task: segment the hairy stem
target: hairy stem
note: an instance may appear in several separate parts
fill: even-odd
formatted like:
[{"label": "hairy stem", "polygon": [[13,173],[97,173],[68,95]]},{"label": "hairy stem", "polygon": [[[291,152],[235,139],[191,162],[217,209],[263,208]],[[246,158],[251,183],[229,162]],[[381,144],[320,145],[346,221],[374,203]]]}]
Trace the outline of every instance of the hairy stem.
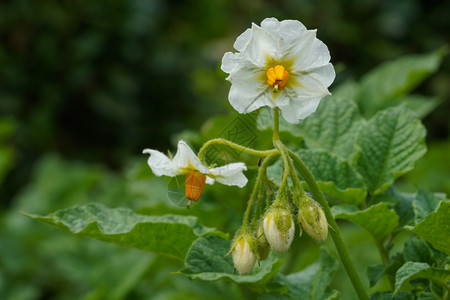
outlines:
[{"label": "hairy stem", "polygon": [[358,274],[351,259],[344,241],[343,240],[338,227],[331,212],[330,208],[324,196],[311,173],[301,159],[296,154],[289,150],[289,154],[293,161],[295,166],[308,185],[315,200],[322,206],[329,225],[332,229],[330,232],[337,250],[341,259],[343,265],[352,283],[357,294],[360,299],[369,299],[366,291],[363,286]]},{"label": "hairy stem", "polygon": [[277,107],[275,108],[274,109],[274,122],[273,139],[274,143],[280,140],[279,135],[279,108]]},{"label": "hairy stem", "polygon": [[248,227],[251,208],[253,205],[255,199],[258,194],[259,188],[260,190],[262,180],[265,179],[266,175],[266,170],[268,166],[279,153],[278,154],[278,151],[274,153],[265,158],[260,167],[256,181],[251,195],[249,201],[248,201],[246,210],[244,214],[243,225],[243,227]]},{"label": "hairy stem", "polygon": [[237,150],[253,155],[263,157],[265,157],[278,152],[276,149],[268,150],[257,150],[243,146],[240,145],[222,138],[216,138],[218,139],[213,139],[206,142],[201,148],[198,154],[199,159],[203,163],[205,163],[205,153],[208,147],[215,144],[219,144],[226,145]]}]

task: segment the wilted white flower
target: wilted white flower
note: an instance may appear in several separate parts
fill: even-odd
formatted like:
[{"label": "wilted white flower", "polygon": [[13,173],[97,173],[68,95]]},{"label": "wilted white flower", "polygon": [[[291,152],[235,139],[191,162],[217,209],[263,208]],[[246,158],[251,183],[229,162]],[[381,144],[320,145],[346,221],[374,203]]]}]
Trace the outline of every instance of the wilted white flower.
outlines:
[{"label": "wilted white flower", "polygon": [[316,37],[316,30],[308,30],[301,22],[294,20],[285,20],[280,22],[274,18],[267,18],[262,21],[261,26],[254,24],[237,38],[233,46],[238,53],[226,52],[222,60],[222,70],[230,75],[226,78],[232,83],[229,94],[229,100],[232,106],[240,113],[248,113],[262,106],[279,107],[284,118],[291,123],[297,123],[315,111],[323,97],[330,94],[328,88],[334,80],[335,72],[330,60],[330,56],[327,46]]},{"label": "wilted white flower", "polygon": [[275,251],[280,252],[284,252],[288,250],[293,240],[294,236],[295,228],[293,219],[291,214],[288,209],[280,208],[271,208],[264,218],[263,225],[266,238],[271,248]]},{"label": "wilted white flower", "polygon": [[250,245],[247,240],[245,235],[243,235],[238,237],[237,241],[233,244],[232,256],[233,262],[235,267],[241,275],[249,274],[251,272],[256,261],[256,257],[252,250]]},{"label": "wilted white flower", "polygon": [[180,175],[186,175],[185,191],[187,199],[197,201],[202,193],[205,183],[212,184],[216,181],[226,185],[244,187],[248,180],[242,172],[247,169],[244,163],[233,163],[223,166],[210,169],[201,163],[199,159],[185,142],[181,140],[178,143],[178,147],[176,155],[172,159],[157,150],[147,149],[143,150],[143,154],[150,154],[148,164],[156,176],[161,176],[163,175],[172,177]]}]

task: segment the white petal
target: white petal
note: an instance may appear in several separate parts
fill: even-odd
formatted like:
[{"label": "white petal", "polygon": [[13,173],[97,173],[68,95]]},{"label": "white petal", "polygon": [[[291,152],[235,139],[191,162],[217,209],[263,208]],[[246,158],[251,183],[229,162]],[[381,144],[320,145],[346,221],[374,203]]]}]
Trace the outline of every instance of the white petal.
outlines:
[{"label": "white petal", "polygon": [[183,169],[196,170],[203,174],[208,174],[209,172],[208,168],[201,163],[199,159],[191,149],[184,141],[180,140],[178,143],[178,147],[177,152],[173,160],[173,164],[179,169]]},{"label": "white petal", "polygon": [[204,183],[211,185],[215,182],[215,179],[212,178],[207,176],[206,178],[206,182]]},{"label": "white petal", "polygon": [[287,92],[290,96],[288,97],[294,98],[298,97],[302,98],[313,97],[322,97],[326,96],[330,94],[327,88],[333,81],[335,77],[335,72],[333,67],[331,64],[327,64],[327,65],[314,69],[308,71],[308,72],[297,74],[293,74],[294,83],[286,88]]},{"label": "white petal", "polygon": [[295,57],[295,61],[293,67],[294,70],[299,70],[304,71],[308,69],[319,67],[325,65],[329,63],[331,58],[329,51],[327,47],[323,42],[316,38],[316,30],[309,30],[297,39],[296,46],[292,51],[292,55]]},{"label": "white petal", "polygon": [[233,46],[236,50],[240,51],[244,50],[247,45],[250,41],[252,33],[251,29],[249,28],[237,38]]},{"label": "white petal", "polygon": [[246,65],[229,75],[228,79],[232,84],[229,94],[229,100],[234,109],[235,109],[240,113],[247,113],[253,111],[259,107],[266,106],[274,107],[274,104],[272,100],[272,96],[267,92],[270,91],[270,86],[264,81],[265,72],[250,65]]},{"label": "white petal", "polygon": [[261,24],[261,28],[262,28],[273,37],[276,38],[279,36],[280,32],[280,23],[276,18],[270,17],[272,18],[267,18],[262,21]]},{"label": "white petal", "polygon": [[155,150],[150,149],[146,149],[142,151],[145,154],[150,154],[150,157],[148,159],[148,164],[152,171],[156,176],[161,176],[163,175],[173,177],[182,173],[175,167],[173,163],[167,156],[160,152]]},{"label": "white petal", "polygon": [[238,54],[235,54],[231,52],[226,52],[223,57],[222,59],[222,63],[221,68],[224,72],[228,73],[228,74],[232,72],[236,69],[239,68]]},{"label": "white petal", "polygon": [[303,34],[307,30],[305,26],[300,22],[296,20],[284,20],[280,22],[280,34],[285,40],[289,39],[293,39]]},{"label": "white petal", "polygon": [[291,99],[289,104],[284,106],[279,106],[284,119],[290,123],[295,124],[299,123],[299,121],[307,117],[316,111],[322,97],[316,98],[304,100],[300,100],[292,101]]},{"label": "white petal", "polygon": [[247,184],[248,180],[242,172],[247,169],[244,163],[232,163],[224,166],[211,169],[210,172],[211,172],[209,176],[213,178],[218,182],[227,185],[234,186],[243,187]]},{"label": "white petal", "polygon": [[262,69],[266,68],[266,63],[268,58],[274,58],[279,60],[281,58],[279,53],[276,39],[267,32],[260,27],[255,24],[252,24],[252,33],[251,38],[244,50],[241,51],[241,55],[246,57],[256,66]]}]

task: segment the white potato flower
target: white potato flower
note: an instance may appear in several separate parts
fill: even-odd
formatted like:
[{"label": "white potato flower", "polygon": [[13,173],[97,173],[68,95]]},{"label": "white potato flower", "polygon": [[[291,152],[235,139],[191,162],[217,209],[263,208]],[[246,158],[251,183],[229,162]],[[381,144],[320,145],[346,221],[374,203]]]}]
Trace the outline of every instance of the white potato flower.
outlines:
[{"label": "white potato flower", "polygon": [[316,30],[308,30],[301,22],[294,20],[284,20],[280,22],[274,18],[267,18],[262,21],[261,26],[254,24],[237,38],[233,46],[238,53],[226,52],[222,60],[222,70],[230,75],[226,79],[232,83],[229,94],[229,100],[232,106],[240,113],[248,113],[263,106],[278,107],[286,120],[291,123],[297,123],[315,111],[324,96],[330,95],[328,88],[335,79],[335,72],[333,66],[330,62],[330,54],[326,45],[316,37]]},{"label": "white potato flower", "polygon": [[185,142],[181,140],[178,143],[178,147],[176,155],[172,159],[157,150],[147,149],[143,150],[143,154],[150,154],[148,160],[148,164],[155,175],[160,176],[164,175],[172,177],[180,175],[186,175],[185,190],[186,198],[190,200],[197,201],[200,197],[204,187],[205,183],[212,184],[216,181],[226,185],[242,187],[246,185],[248,181],[243,171],[248,169],[243,162],[228,164],[224,166],[209,169],[207,166],[203,165],[199,159]]}]

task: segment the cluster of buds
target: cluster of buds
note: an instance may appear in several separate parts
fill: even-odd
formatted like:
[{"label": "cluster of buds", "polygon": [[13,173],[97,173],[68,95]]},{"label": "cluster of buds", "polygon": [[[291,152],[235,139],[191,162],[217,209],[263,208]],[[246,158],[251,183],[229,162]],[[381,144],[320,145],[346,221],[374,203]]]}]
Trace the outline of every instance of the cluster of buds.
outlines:
[{"label": "cluster of buds", "polygon": [[239,274],[244,275],[251,272],[256,261],[264,260],[269,256],[270,249],[282,253],[288,250],[293,241],[295,232],[295,226],[294,217],[292,211],[291,202],[298,212],[298,223],[300,230],[300,236],[303,230],[317,242],[322,242],[327,238],[328,232],[328,224],[324,213],[320,205],[305,193],[301,196],[294,193],[292,202],[288,201],[289,192],[280,191],[277,198],[256,225],[253,231],[248,228],[244,228],[239,230],[234,239],[230,252],[233,258],[233,262]]}]

